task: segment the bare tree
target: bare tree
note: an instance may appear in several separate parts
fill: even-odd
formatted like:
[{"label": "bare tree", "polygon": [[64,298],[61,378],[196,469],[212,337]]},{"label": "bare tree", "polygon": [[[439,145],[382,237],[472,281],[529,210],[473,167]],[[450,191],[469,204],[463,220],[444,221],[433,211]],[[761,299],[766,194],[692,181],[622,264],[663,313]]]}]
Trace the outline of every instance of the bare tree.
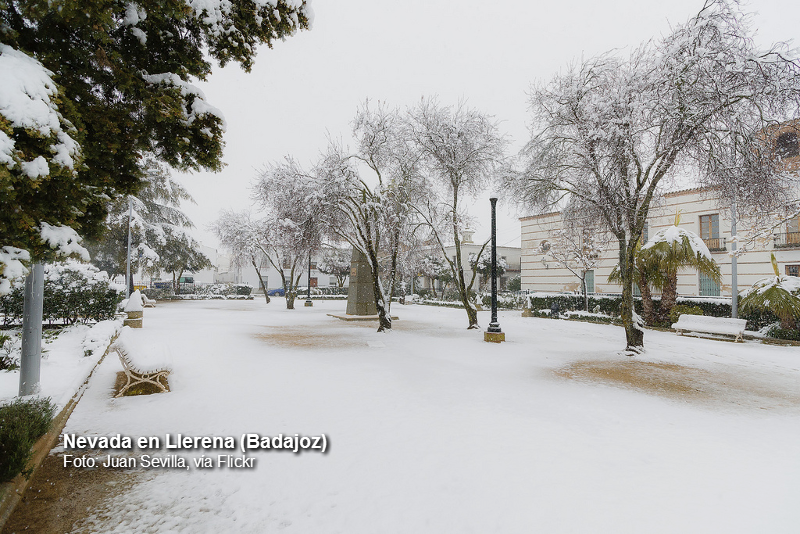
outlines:
[{"label": "bare tree", "polygon": [[391,329],[391,296],[396,282],[398,257],[402,240],[407,234],[411,216],[409,201],[417,196],[420,185],[416,156],[400,136],[398,112],[379,105],[372,110],[367,102],[359,110],[353,123],[353,134],[358,147],[352,152],[333,142],[315,171],[327,206],[327,228],[338,239],[346,241],[365,256],[370,266],[373,284],[373,291],[379,318],[379,333]]},{"label": "bare tree", "polygon": [[253,189],[253,197],[264,213],[264,217],[259,221],[259,247],[268,261],[280,274],[286,300],[287,309],[294,309],[294,303],[300,278],[311,254],[320,249],[322,240],[322,217],[323,201],[312,176],[306,173],[294,159],[287,158],[282,162],[270,165],[262,171]]},{"label": "bare tree", "polygon": [[254,268],[265,296],[266,302],[271,302],[268,293],[268,289],[263,279],[260,266],[267,259],[264,250],[268,247],[262,242],[257,223],[253,223],[251,214],[247,211],[237,212],[230,210],[225,210],[211,227],[219,240],[222,247],[228,251],[233,265],[241,268],[249,264]]},{"label": "bare tree", "polygon": [[[785,196],[787,184],[776,178],[777,164],[764,149],[763,133],[773,125],[796,114],[800,105],[800,62],[789,58],[787,46],[777,45],[765,51],[756,51],[740,10],[723,0],[710,0],[696,16],[659,41],[648,42],[623,59],[607,55],[585,61],[554,78],[549,84],[533,88],[531,96],[535,134],[524,151],[525,170],[507,176],[507,184],[528,206],[548,210],[568,204],[587,215],[602,221],[618,242],[622,298],[621,311],[629,354],[643,350],[644,332],[633,309],[633,285],[636,247],[652,203],[676,173],[695,170],[701,184],[724,186],[731,181],[713,162],[721,145],[740,154],[741,182],[750,192],[762,188],[761,195]],[[724,141],[735,137],[740,143]]]},{"label": "bare tree", "polygon": [[589,311],[588,295],[586,279],[588,272],[597,270],[603,254],[608,248],[610,237],[600,226],[586,219],[573,214],[565,213],[560,226],[551,236],[549,240],[540,244],[539,252],[549,257],[568,270],[580,280],[582,293],[584,300],[584,310]]},{"label": "bare tree", "polygon": [[337,280],[337,284],[339,288],[343,287],[345,281],[350,274],[351,264],[351,250],[344,248],[329,246],[323,248],[322,257],[317,265],[317,269],[322,273],[335,276]]},{"label": "bare tree", "polygon": [[[455,286],[468,317],[468,328],[478,328],[477,307],[470,297],[473,278],[468,284],[464,274],[465,260],[462,256],[461,245],[461,234],[466,227],[463,206],[464,198],[479,193],[487,184],[494,171],[502,164],[507,143],[490,117],[466,106],[463,102],[452,108],[440,106],[435,99],[427,98],[409,112],[407,134],[420,154],[429,183],[431,194],[416,200],[415,209],[430,229],[451,270]],[[446,247],[451,244],[455,247],[455,255],[452,259],[446,253]]]}]

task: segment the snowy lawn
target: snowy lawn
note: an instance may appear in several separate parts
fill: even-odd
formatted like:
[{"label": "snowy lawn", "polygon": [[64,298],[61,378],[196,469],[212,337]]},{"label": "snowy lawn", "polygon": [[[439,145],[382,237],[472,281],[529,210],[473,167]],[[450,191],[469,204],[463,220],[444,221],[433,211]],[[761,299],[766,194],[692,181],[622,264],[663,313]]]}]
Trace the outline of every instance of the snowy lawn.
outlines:
[{"label": "snowy lawn", "polygon": [[[521,317],[519,311],[499,314],[507,343],[484,343],[482,331],[467,331],[464,310],[418,306],[392,306],[399,318],[391,334],[376,334],[375,325],[344,323],[325,314],[344,311],[345,302],[315,302],[314,307],[286,311],[280,298],[268,305],[261,301],[206,301],[165,303],[145,311],[143,337],[168,346],[172,358],[171,393],[112,399],[112,385],[121,367],[117,358],[106,358],[67,425],[67,434],[111,436],[233,436],[237,443],[242,433],[327,435],[328,453],[256,452],[254,469],[138,469],[128,475],[138,483],[103,503],[78,525],[86,532],[143,532],[456,533],[554,533],[797,532],[800,516],[800,348],[739,344],[647,331],[646,354],[634,362],[618,353],[625,343],[621,327]],[[238,450],[148,451],[188,457],[241,454]],[[488,312],[480,312],[481,326],[488,324]]]},{"label": "snowy lawn", "polygon": [[[40,397],[51,397],[59,410],[65,406],[81,386],[98,361],[102,356],[112,337],[122,324],[122,319],[114,319],[91,325],[78,324],[69,326],[56,333],[51,330],[44,330],[42,349],[43,353],[40,370]],[[0,404],[4,404],[13,400],[19,393],[20,374],[18,369],[13,371],[0,371]],[[8,332],[17,334],[22,328]],[[22,341],[15,337],[17,347]]]}]

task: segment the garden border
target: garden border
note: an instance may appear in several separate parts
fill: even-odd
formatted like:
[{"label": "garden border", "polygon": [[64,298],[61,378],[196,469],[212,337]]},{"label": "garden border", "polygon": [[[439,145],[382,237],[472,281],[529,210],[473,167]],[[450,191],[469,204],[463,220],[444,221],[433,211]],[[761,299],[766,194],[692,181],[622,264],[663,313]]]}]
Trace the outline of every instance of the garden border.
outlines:
[{"label": "garden border", "polygon": [[86,390],[95,371],[109,353],[111,346],[119,334],[119,330],[112,336],[103,354],[95,364],[81,385],[59,413],[55,416],[47,433],[38,439],[32,448],[33,456],[29,466],[34,470],[27,479],[23,474],[19,474],[12,480],[0,485],[0,530],[2,530],[30,484],[36,471],[52,449],[57,443],[60,435],[69,418]]}]

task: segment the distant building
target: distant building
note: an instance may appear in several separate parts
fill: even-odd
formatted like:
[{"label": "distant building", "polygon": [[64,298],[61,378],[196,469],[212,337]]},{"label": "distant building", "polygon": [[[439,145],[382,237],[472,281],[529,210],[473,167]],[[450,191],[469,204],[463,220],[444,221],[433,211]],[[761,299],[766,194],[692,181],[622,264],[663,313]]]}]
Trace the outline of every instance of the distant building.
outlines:
[{"label": "distant building", "polygon": [[[520,275],[520,269],[521,247],[516,247],[496,246],[498,262],[501,259],[505,260],[508,266],[505,271],[498,279],[498,289],[502,290],[506,288],[509,280],[514,277]],[[484,243],[477,244],[473,240],[474,231],[469,230],[463,231],[461,246],[462,262],[464,266],[465,279],[468,284],[473,272],[469,264],[470,254],[478,254]],[[418,287],[425,289],[435,287],[437,291],[441,289],[441,283],[437,280],[432,280],[427,277],[421,277]],[[456,254],[455,245],[445,247],[445,255],[453,261]],[[472,289],[479,290],[481,282],[479,274]],[[491,254],[491,244],[487,244],[484,254]],[[447,289],[454,289],[453,283],[449,283]],[[488,284],[490,280],[484,280]]]}]

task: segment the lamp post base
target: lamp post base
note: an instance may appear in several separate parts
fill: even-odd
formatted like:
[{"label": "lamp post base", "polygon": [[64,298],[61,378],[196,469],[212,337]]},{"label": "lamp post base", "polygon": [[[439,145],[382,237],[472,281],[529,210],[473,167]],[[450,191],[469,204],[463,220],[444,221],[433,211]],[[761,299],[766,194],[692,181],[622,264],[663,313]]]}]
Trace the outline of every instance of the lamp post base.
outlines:
[{"label": "lamp post base", "polygon": [[305,307],[313,307],[313,301],[309,299],[310,300],[306,300],[304,304]]},{"label": "lamp post base", "polygon": [[486,331],[488,332],[484,332],[484,341],[489,342],[500,343],[505,341],[505,332],[490,332]]}]

